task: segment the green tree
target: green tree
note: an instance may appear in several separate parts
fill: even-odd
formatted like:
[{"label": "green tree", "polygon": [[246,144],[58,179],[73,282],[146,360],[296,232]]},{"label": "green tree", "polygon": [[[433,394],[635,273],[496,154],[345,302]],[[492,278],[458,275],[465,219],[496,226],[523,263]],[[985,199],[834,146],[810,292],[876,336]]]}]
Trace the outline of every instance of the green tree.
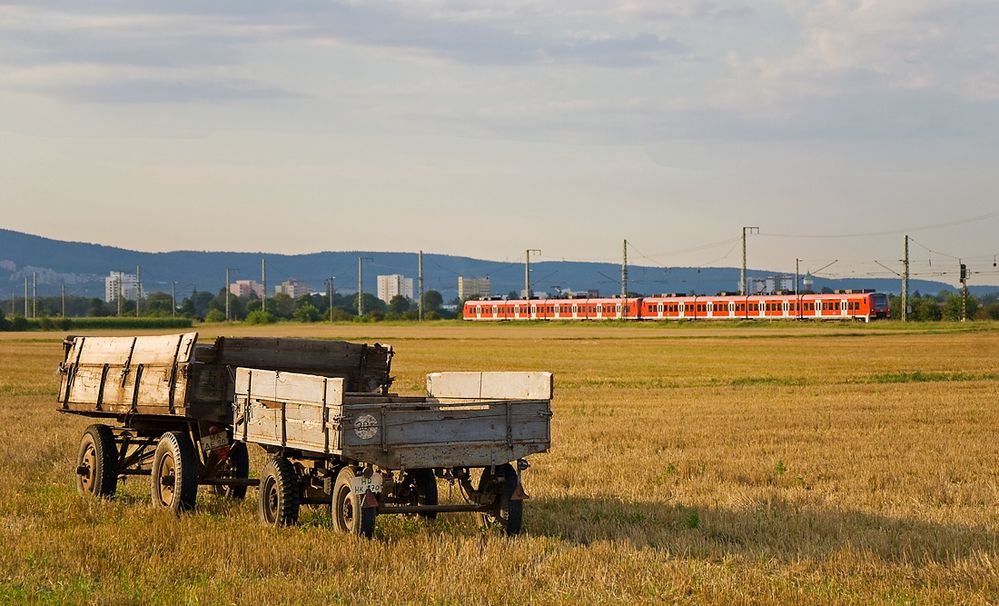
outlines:
[{"label": "green tree", "polygon": [[409,311],[411,303],[410,299],[403,295],[397,295],[392,298],[388,304],[388,311],[393,314],[398,315],[402,315]]},{"label": "green tree", "polygon": [[[382,316],[386,311],[387,307],[385,302],[370,293],[364,293],[364,299],[363,297],[365,315],[371,315]],[[357,297],[356,293],[353,297],[353,310],[356,315],[357,309]]]},{"label": "green tree", "polygon": [[170,316],[172,312],[172,308],[173,300],[171,294],[159,292],[155,292],[148,295],[143,304],[142,310],[143,315],[158,316]]},{"label": "green tree", "polygon": [[297,321],[302,322],[314,322],[318,321],[322,318],[322,314],[315,306],[308,302],[304,302],[296,308],[293,314],[293,318]]},{"label": "green tree", "polygon": [[[949,292],[943,294],[943,302],[942,309],[943,319],[950,321],[957,321],[961,319],[962,299],[961,293],[955,293]],[[967,299],[966,310],[966,317],[973,318],[978,308],[978,300],[970,294]]]},{"label": "green tree", "polygon": [[439,312],[442,304],[443,304],[443,298],[439,291],[433,290],[428,290],[424,292],[423,303],[425,312],[430,311]]},{"label": "green tree", "polygon": [[221,322],[225,321],[225,316],[224,312],[214,308],[211,308],[207,313],[204,318],[204,322]]},{"label": "green tree", "polygon": [[212,307],[214,299],[210,292],[204,291],[195,291],[192,292],[191,296],[183,300],[180,306],[181,313],[187,317],[203,319]]},{"label": "green tree", "polygon": [[269,302],[268,311],[272,313],[278,318],[289,319],[291,318],[295,308],[295,302],[291,297],[284,293],[279,293]]},{"label": "green tree", "polygon": [[940,321],[942,317],[941,307],[935,297],[929,296],[917,296],[911,298],[910,304],[911,310],[911,319],[915,321]]},{"label": "green tree", "polygon": [[276,319],[270,312],[265,312],[260,309],[258,309],[248,313],[245,319],[245,323],[255,325],[275,323]]},{"label": "green tree", "polygon": [[109,315],[109,311],[104,301],[96,297],[90,299],[87,310],[87,315],[93,317],[103,317]]}]

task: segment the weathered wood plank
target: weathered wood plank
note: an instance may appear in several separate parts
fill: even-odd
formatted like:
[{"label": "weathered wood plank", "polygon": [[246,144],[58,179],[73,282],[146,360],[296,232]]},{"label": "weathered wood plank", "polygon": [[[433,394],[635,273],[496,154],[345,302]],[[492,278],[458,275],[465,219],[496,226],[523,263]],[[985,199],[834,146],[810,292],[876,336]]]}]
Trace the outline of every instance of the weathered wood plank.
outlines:
[{"label": "weathered wood plank", "polygon": [[547,400],[552,398],[553,386],[552,372],[442,372],[427,374],[427,392],[430,397],[441,399],[530,399]]}]

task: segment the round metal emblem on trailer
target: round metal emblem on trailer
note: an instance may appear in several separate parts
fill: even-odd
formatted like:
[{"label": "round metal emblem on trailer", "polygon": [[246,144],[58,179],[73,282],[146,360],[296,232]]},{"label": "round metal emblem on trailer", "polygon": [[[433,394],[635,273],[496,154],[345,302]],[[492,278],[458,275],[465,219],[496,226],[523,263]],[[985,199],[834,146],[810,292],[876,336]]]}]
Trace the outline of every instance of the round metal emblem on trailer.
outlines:
[{"label": "round metal emblem on trailer", "polygon": [[370,414],[365,414],[357,418],[354,423],[354,432],[357,437],[363,440],[368,440],[372,438],[377,434],[378,428],[376,418]]}]

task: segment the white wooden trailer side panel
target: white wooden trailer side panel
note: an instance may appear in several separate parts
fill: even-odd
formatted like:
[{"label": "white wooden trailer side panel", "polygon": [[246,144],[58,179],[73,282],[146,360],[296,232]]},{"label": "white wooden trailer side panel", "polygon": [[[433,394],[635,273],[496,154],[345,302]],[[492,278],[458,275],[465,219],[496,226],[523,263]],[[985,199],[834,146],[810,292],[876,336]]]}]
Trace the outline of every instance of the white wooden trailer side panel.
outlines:
[{"label": "white wooden trailer side panel", "polygon": [[[344,379],[257,369],[238,368],[236,372],[235,392],[237,405],[235,435],[247,441],[327,453],[335,440],[334,436],[327,437],[326,421],[330,416],[330,410],[342,406],[344,390]],[[243,405],[246,410],[238,410]]]},{"label": "white wooden trailer side panel", "polygon": [[502,372],[450,372],[432,373],[427,375],[427,393],[429,397],[441,399],[506,399],[551,400],[553,391],[552,372]]},{"label": "white wooden trailer side panel", "polygon": [[[144,409],[167,408],[171,402],[171,390],[181,396],[174,398],[174,405],[183,405],[187,376],[174,369],[189,362],[198,333],[183,333],[170,335],[127,337],[76,337],[66,358],[67,372],[63,375],[60,398],[72,408],[92,408],[110,412],[130,412],[133,402]],[[139,384],[136,390],[137,377]]]}]

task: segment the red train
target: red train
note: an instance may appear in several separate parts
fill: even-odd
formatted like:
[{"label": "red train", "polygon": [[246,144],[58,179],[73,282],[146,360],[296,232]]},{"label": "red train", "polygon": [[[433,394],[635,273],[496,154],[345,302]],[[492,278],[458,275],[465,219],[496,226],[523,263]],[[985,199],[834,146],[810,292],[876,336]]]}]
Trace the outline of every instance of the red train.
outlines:
[{"label": "red train", "polygon": [[841,291],[833,294],[776,295],[732,296],[728,295],[706,296],[671,295],[625,298],[502,300],[475,300],[464,302],[463,319],[476,321],[517,320],[596,320],[613,319],[636,320],[706,320],[851,319],[868,321],[891,316],[887,294],[864,291]]}]

